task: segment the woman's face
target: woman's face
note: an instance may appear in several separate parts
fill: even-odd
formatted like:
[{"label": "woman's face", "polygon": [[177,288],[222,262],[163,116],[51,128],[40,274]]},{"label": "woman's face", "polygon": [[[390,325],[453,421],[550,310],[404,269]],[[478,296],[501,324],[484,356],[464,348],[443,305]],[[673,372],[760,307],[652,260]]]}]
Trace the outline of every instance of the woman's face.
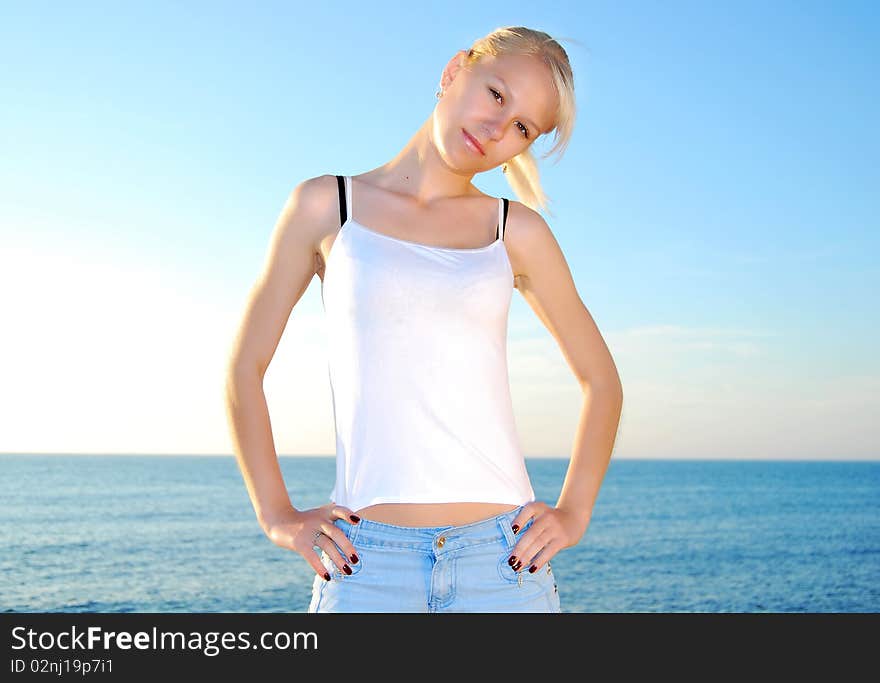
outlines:
[{"label": "woman's face", "polygon": [[[443,93],[435,108],[433,126],[433,137],[440,152],[450,166],[474,173],[482,172],[497,167],[528,148],[539,135],[551,132],[557,101],[549,69],[540,59],[527,56],[486,56],[468,70],[461,68],[466,54],[460,50],[447,65],[441,80]],[[471,136],[482,151],[468,141]]]}]

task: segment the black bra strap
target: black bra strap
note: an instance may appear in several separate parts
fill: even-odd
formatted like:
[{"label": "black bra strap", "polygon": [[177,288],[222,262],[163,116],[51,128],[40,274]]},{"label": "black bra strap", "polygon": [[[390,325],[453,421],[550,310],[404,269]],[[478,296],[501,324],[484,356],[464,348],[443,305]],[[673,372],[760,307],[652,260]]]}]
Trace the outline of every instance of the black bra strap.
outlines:
[{"label": "black bra strap", "polygon": [[340,213],[340,225],[344,224],[347,216],[346,196],[344,179],[342,175],[337,175]]},{"label": "black bra strap", "polygon": [[[509,206],[509,200],[506,198],[502,198],[503,204],[503,225],[506,230],[506,224]],[[500,227],[499,225],[496,229],[496,240],[498,239]],[[503,241],[503,234],[502,239]]]}]

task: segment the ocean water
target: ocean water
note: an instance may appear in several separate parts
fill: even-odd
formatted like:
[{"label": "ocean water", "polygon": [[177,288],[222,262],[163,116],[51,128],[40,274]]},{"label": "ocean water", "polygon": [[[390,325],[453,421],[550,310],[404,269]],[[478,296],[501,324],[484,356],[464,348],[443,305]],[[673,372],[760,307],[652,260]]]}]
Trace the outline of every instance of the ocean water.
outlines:
[{"label": "ocean water", "polygon": [[[576,546],[560,551],[552,560],[563,612],[880,612],[880,462],[698,461],[612,459],[586,534]],[[306,612],[314,571],[299,554],[276,546],[260,531],[234,457],[162,456],[68,456],[0,455],[0,610],[11,612]],[[326,503],[336,467],[330,457],[281,457],[282,470],[293,504],[302,509]],[[536,498],[554,504],[567,469],[568,460],[526,459]]]}]

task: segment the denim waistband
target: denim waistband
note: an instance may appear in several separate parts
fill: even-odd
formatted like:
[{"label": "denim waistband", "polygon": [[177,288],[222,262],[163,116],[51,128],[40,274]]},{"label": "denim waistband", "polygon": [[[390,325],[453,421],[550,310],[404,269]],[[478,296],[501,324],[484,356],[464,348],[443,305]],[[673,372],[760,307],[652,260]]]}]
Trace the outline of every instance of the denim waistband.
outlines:
[{"label": "denim waistband", "polygon": [[[511,525],[513,520],[523,508],[524,504],[512,510],[485,519],[462,525],[450,525],[426,527],[401,526],[368,519],[362,517],[358,523],[353,523],[346,519],[335,519],[334,524],[345,532],[346,536],[354,543],[377,547],[388,547],[439,554],[467,547],[495,542],[504,537],[511,545],[514,539]],[[523,526],[523,530],[531,524],[531,518]]]}]

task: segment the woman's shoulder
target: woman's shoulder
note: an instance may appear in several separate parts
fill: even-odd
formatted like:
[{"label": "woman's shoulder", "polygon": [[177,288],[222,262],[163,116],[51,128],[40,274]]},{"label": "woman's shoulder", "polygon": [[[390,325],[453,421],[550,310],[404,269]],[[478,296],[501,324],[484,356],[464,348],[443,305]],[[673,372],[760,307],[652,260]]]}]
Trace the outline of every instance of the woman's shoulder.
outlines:
[{"label": "woman's shoulder", "polygon": [[510,198],[507,219],[505,225],[505,235],[504,240],[515,276],[515,287],[520,287],[518,278],[525,274],[529,267],[529,263],[534,260],[536,254],[546,253],[548,249],[553,250],[557,244],[552,231],[543,216],[537,211],[519,201]]},{"label": "woman's shoulder", "polygon": [[319,195],[337,191],[339,182],[337,178],[344,178],[341,174],[337,175],[331,174],[321,174],[323,175],[312,176],[301,181],[300,184],[310,195]]},{"label": "woman's shoulder", "polygon": [[332,222],[339,217],[340,191],[338,176],[333,174],[323,174],[303,179],[297,186],[294,191],[298,193],[301,203],[308,207],[310,215],[320,223]]}]

